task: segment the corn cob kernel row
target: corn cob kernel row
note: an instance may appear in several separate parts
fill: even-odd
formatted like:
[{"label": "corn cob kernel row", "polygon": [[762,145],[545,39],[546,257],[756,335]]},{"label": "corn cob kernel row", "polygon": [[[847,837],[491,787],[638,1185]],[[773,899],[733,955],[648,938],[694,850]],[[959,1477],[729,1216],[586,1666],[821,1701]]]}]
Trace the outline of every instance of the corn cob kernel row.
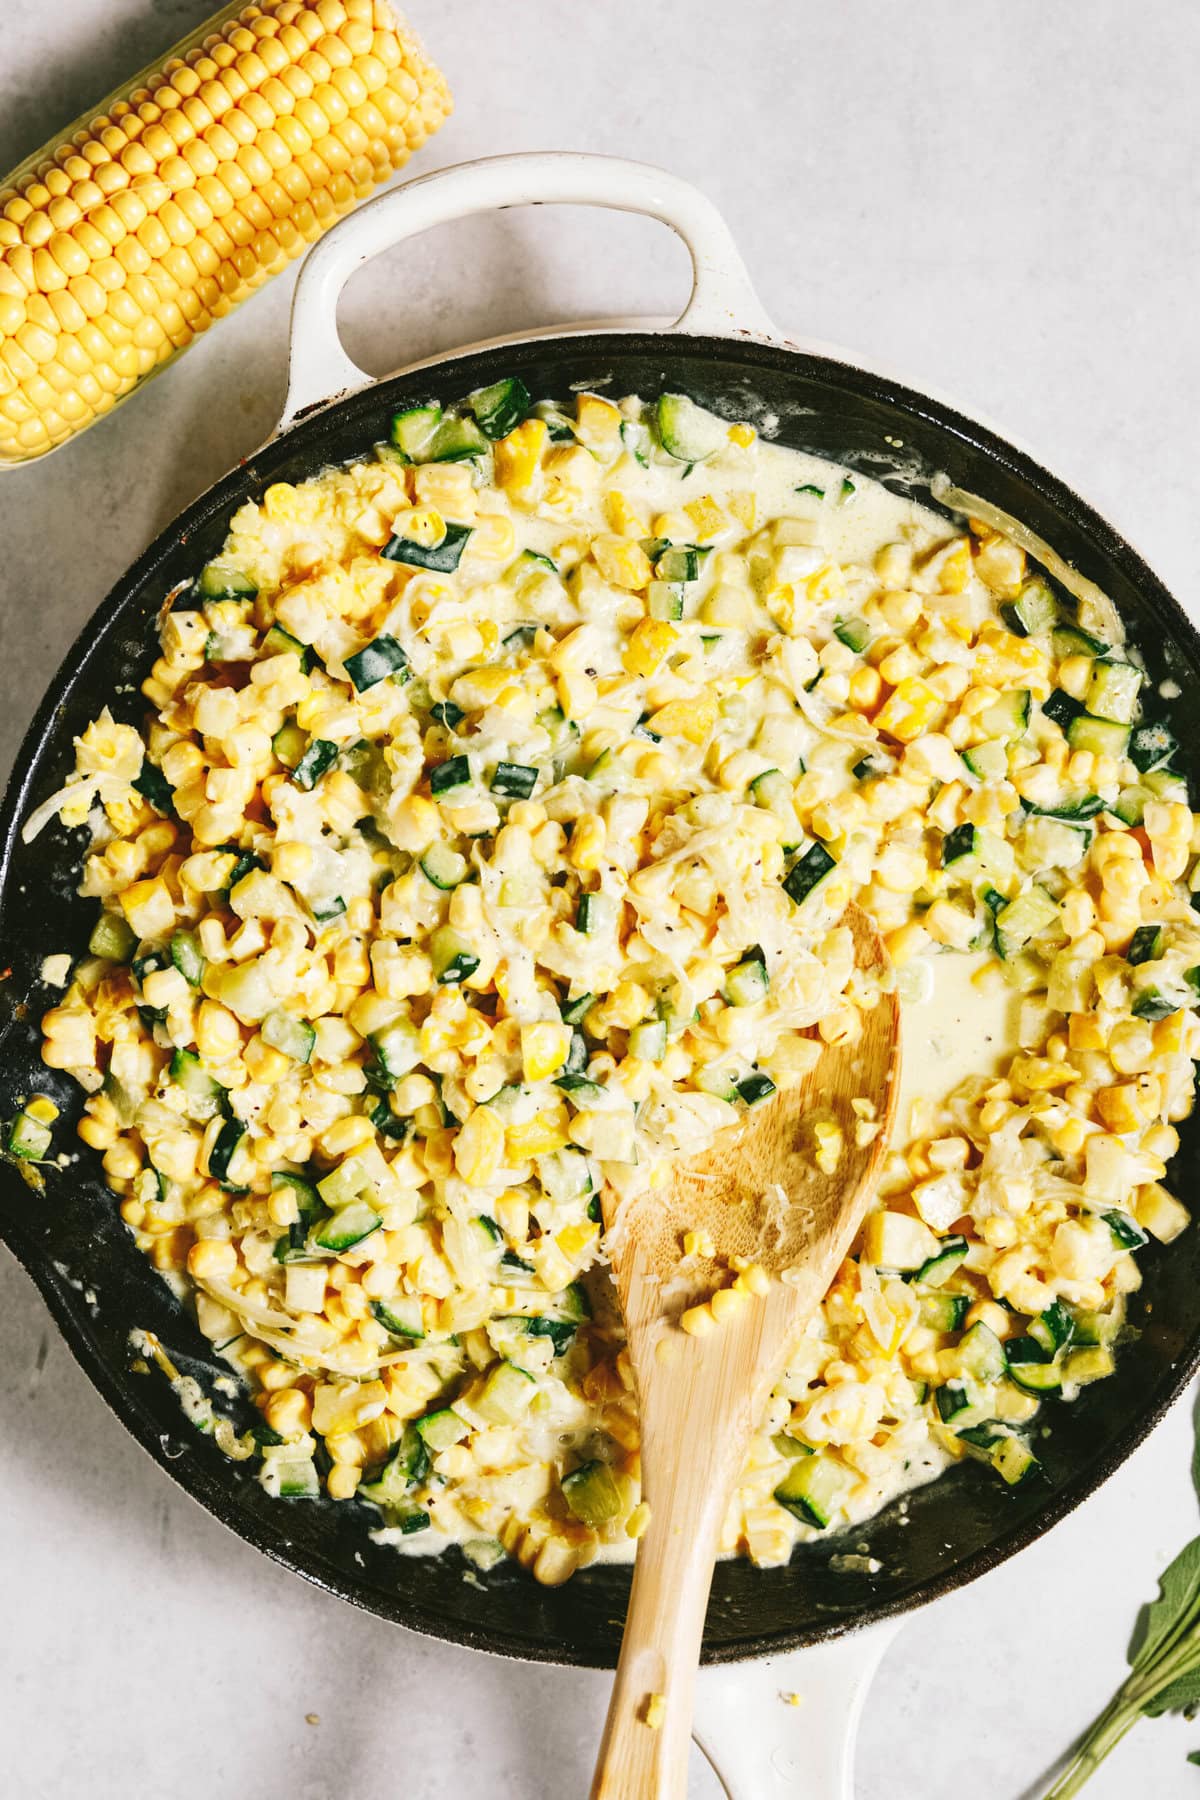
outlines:
[{"label": "corn cob kernel row", "polygon": [[105,106],[28,160],[0,192],[0,467],[42,455],[97,419],[296,256],[404,162],[442,122],[452,106],[444,79],[385,0],[265,0],[264,5],[231,6]]}]

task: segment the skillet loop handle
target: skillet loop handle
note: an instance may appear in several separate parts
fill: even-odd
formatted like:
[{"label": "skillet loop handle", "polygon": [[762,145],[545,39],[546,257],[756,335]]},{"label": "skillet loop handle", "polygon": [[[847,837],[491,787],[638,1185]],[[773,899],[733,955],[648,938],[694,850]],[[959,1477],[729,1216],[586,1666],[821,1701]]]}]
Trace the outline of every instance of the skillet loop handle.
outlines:
[{"label": "skillet loop handle", "polygon": [[760,305],[728,227],[712,202],[684,180],[647,164],[596,155],[556,152],[512,155],[479,160],[433,173],[378,197],[344,219],[311,250],[301,269],[293,298],[288,392],[279,429],[284,430],[309,409],[369,384],[373,379],[347,356],[337,335],[336,310],[341,288],[359,266],[394,245],[435,226],[481,212],[527,204],[589,205],[647,215],[669,225],[685,243],[693,264],[693,287],[689,302],[672,329],[686,334],[738,335],[774,339],[779,335]]},{"label": "skillet loop handle", "polygon": [[858,1731],[869,1689],[884,1655],[900,1628],[900,1621],[886,1622],[820,1645],[776,1657],[699,1671],[694,1737],[719,1778],[729,1800],[854,1800],[854,1762]]}]

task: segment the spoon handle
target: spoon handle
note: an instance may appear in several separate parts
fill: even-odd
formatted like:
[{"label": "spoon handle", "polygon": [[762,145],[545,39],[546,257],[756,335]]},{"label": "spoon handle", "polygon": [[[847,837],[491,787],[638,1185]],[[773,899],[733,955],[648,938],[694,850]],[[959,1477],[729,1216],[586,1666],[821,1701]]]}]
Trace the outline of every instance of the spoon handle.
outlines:
[{"label": "spoon handle", "polygon": [[779,1344],[788,1342],[775,1308],[764,1302],[705,1337],[691,1337],[674,1327],[653,1327],[659,1286],[651,1279],[638,1280],[648,1264],[635,1250],[625,1313],[640,1396],[643,1488],[650,1510],[649,1525],[639,1544],[622,1649],[591,1794],[593,1800],[685,1800],[695,1680],[715,1556],[731,1489],[745,1456],[751,1433],[780,1361]]},{"label": "spoon handle", "polygon": [[720,1521],[726,1497],[724,1483],[719,1493],[699,1474],[689,1483],[685,1464],[674,1490],[659,1488],[659,1508],[639,1545],[622,1648],[591,1792],[592,1800],[685,1800],[695,1682]]}]

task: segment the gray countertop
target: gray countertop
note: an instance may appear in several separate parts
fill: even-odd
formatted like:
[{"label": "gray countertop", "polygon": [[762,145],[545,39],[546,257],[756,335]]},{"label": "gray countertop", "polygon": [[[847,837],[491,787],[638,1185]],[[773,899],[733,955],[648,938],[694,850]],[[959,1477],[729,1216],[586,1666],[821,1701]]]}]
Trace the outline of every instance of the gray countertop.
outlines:
[{"label": "gray countertop", "polygon": [[[1200,616],[1196,547],[1200,417],[1200,135],[1194,106],[1200,11],[1188,1],[1009,0],[1002,6],[751,0],[734,9],[706,0],[611,0],[587,10],[539,0],[417,0],[415,18],[452,80],[459,111],[411,172],[505,150],[563,147],[632,155],[672,168],[705,188],[731,222],[769,313],[797,333],[842,344],[989,417],[1088,495]],[[0,1750],[7,1792],[34,1800],[136,1800],[167,1791],[178,1799],[555,1800],[582,1792],[607,1690],[603,1676],[502,1664],[394,1630],[304,1586],[225,1533],[139,1453],[76,1369],[24,1274],[0,1255],[0,1480],[3,1488]],[[1040,1777],[1119,1681],[1134,1612],[1198,1520],[1188,1477],[1190,1414],[1182,1405],[1092,1502],[1014,1562],[910,1620],[887,1655],[868,1708],[859,1763],[858,1800],[1035,1800]],[[0,678],[0,769],[6,767],[49,674],[109,585],[177,511],[269,433],[283,396],[290,274],[276,280],[113,418],[44,462],[0,477],[4,623]],[[373,371],[504,331],[566,319],[677,310],[686,292],[686,256],[660,226],[605,214],[545,210],[472,219],[386,255],[352,281],[341,312],[348,350]],[[204,18],[206,0],[61,0],[8,8],[0,82],[0,169]],[[1185,1753],[1200,1745],[1200,1723],[1142,1725],[1088,1790],[1099,1800],[1200,1793]],[[719,1791],[697,1764],[695,1800]]]}]

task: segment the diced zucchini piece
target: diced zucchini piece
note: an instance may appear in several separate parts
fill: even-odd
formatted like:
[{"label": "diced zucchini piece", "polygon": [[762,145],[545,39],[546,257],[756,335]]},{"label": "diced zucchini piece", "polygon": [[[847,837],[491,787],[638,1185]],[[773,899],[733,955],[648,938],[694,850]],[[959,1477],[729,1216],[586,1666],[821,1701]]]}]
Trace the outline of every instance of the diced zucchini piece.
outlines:
[{"label": "diced zucchini piece", "polygon": [[1028,636],[1051,628],[1059,617],[1059,607],[1054,593],[1044,580],[1035,576],[1024,583],[1016,600],[1000,606],[1001,615],[1010,629],[1019,636]]},{"label": "diced zucchini piece", "polygon": [[536,1338],[544,1338],[550,1340],[555,1357],[563,1355],[570,1346],[578,1332],[578,1321],[570,1319],[557,1319],[543,1315],[524,1320],[524,1327],[527,1335]]},{"label": "diced zucchini piece", "polygon": [[173,1054],[169,1068],[169,1079],[185,1091],[192,1103],[192,1116],[198,1119],[211,1118],[220,1108],[226,1097],[226,1090],[204,1070],[196,1053],[178,1048]]},{"label": "diced zucchini piece", "polygon": [[624,1503],[621,1489],[611,1467],[605,1462],[594,1460],[584,1464],[561,1481],[562,1495],[573,1515],[588,1528],[597,1529],[619,1516]]},{"label": "diced zucchini piece", "polygon": [[450,1408],[441,1408],[414,1421],[414,1428],[431,1454],[436,1454],[462,1441],[470,1433],[470,1425]]},{"label": "diced zucchini piece", "polygon": [[954,1426],[959,1432],[978,1423],[980,1411],[968,1386],[961,1380],[949,1380],[935,1390],[935,1403],[939,1417],[944,1424]]},{"label": "diced zucchini piece", "polygon": [[200,949],[198,938],[193,931],[181,928],[173,933],[169,945],[172,964],[191,986],[199,987],[205,969],[205,959]]},{"label": "diced zucchini piece", "polygon": [[491,385],[474,391],[469,397],[468,402],[479,425],[488,438],[494,440],[504,437],[527,417],[531,406],[531,397],[528,389],[520,378],[505,378]]},{"label": "diced zucchini piece", "polygon": [[52,1130],[48,1124],[31,1116],[27,1111],[21,1111],[13,1120],[8,1132],[7,1147],[10,1154],[22,1160],[36,1162],[46,1159],[52,1144]]},{"label": "diced zucchini piece", "polygon": [[1063,689],[1056,689],[1041,703],[1043,715],[1058,725],[1065,733],[1074,719],[1084,712],[1083,704]]},{"label": "diced zucchini piece", "polygon": [[1086,712],[1080,712],[1070,721],[1066,731],[1068,742],[1073,749],[1111,757],[1119,760],[1125,755],[1131,733],[1129,725],[1098,718]]},{"label": "diced zucchini piece", "polygon": [[215,560],[204,567],[197,583],[197,591],[206,600],[236,600],[249,601],[257,597],[258,589],[254,581],[244,574]]},{"label": "diced zucchini piece", "polygon": [[1095,717],[1127,725],[1131,723],[1136,712],[1142,679],[1141,671],[1132,663],[1116,660],[1102,660],[1094,663],[1091,679],[1085,698],[1085,710]]},{"label": "diced zucchini piece", "polygon": [[724,997],[730,1006],[747,1006],[757,1004],[765,997],[769,984],[769,976],[761,955],[746,958],[730,970],[725,978]]},{"label": "diced zucchini piece", "polygon": [[1000,1379],[1004,1375],[1006,1366],[1004,1346],[1001,1341],[987,1325],[977,1321],[965,1334],[958,1347],[958,1362],[965,1378],[981,1385],[987,1385]]},{"label": "diced zucchini piece", "polygon": [[920,1312],[922,1324],[936,1332],[947,1333],[960,1330],[970,1303],[968,1296],[935,1293],[921,1297]]},{"label": "diced zucchini piece", "polygon": [[302,758],[309,744],[308,734],[300,727],[293,722],[289,721],[279,728],[272,739],[272,748],[277,759],[287,769],[294,770]]},{"label": "diced zucchini piece", "polygon": [[311,662],[311,653],[308,647],[277,623],[272,625],[264,637],[262,647],[264,654],[268,657],[284,654],[292,654],[299,658],[306,673]]},{"label": "diced zucchini piece", "polygon": [[458,984],[468,979],[479,967],[480,958],[468,941],[447,925],[435,930],[430,939],[430,952],[434,973],[438,982],[447,985]]},{"label": "diced zucchini piece", "polygon": [[313,739],[292,771],[291,780],[302,789],[308,791],[315,787],[318,780],[332,767],[338,756],[338,745],[330,740]]},{"label": "diced zucchini piece", "polygon": [[1167,802],[1190,803],[1186,778],[1167,767],[1147,772],[1143,778],[1145,786],[1155,798]]},{"label": "diced zucchini piece", "polygon": [[560,1015],[564,1023],[574,1026],[580,1026],[594,1002],[594,996],[588,993],[560,1005]]},{"label": "diced zucchini piece", "polygon": [[776,1084],[762,1071],[753,1071],[737,1083],[737,1094],[746,1105],[752,1107],[763,1103],[777,1092]]},{"label": "diced zucchini piece", "polygon": [[1031,815],[1056,819],[1068,823],[1088,822],[1105,809],[1103,799],[1098,795],[1075,789],[1063,793],[1057,801],[1044,807],[1030,806],[1028,810]]},{"label": "diced zucchini piece", "polygon": [[159,812],[167,816],[175,815],[174,792],[159,768],[144,758],[140,773],[130,784],[138,792]]},{"label": "diced zucchini piece", "polygon": [[979,716],[978,725],[991,736],[1008,740],[1018,738],[1026,732],[1029,723],[1031,707],[1031,697],[1029,691],[1024,689],[1014,689],[1003,693],[997,701]]},{"label": "diced zucchini piece", "polygon": [[843,644],[857,654],[864,652],[871,642],[871,629],[865,620],[857,616],[846,619],[836,619],[833,630],[835,637]]},{"label": "diced zucchini piece", "polygon": [[126,963],[137,945],[137,937],[123,916],[113,912],[101,911],[89,939],[88,947],[91,954],[114,962]]},{"label": "diced zucchini piece", "polygon": [[339,1254],[361,1242],[381,1227],[382,1221],[378,1212],[365,1200],[355,1199],[339,1208],[312,1233],[313,1245],[334,1254]]},{"label": "diced zucchini piece", "polygon": [[235,1117],[224,1122],[209,1154],[208,1165],[210,1177],[220,1182],[226,1180],[231,1162],[246,1135],[244,1123]]},{"label": "diced zucchini piece", "polygon": [[443,841],[432,845],[420,858],[420,868],[433,885],[443,891],[450,891],[462,883],[468,875],[470,866],[465,858]]},{"label": "diced zucchini piece", "polygon": [[407,655],[398,641],[386,634],[382,634],[344,661],[344,666],[356,690],[362,693],[407,667]]},{"label": "diced zucchini piece", "polygon": [[1029,1337],[1009,1341],[1004,1347],[1009,1378],[1024,1391],[1037,1395],[1058,1392],[1062,1384],[1062,1370],[1057,1358],[1048,1359],[1042,1346]]},{"label": "diced zucchini piece", "polygon": [[1060,661],[1073,656],[1095,657],[1105,655],[1109,648],[1107,644],[1074,625],[1059,625],[1053,632],[1051,642],[1054,657]]},{"label": "diced zucchini piece", "polygon": [[667,1028],[664,1021],[656,1020],[637,1025],[630,1031],[628,1041],[628,1054],[640,1060],[655,1063],[661,1061],[666,1052],[667,1040]]},{"label": "diced zucchini piece", "polygon": [[516,1424],[528,1410],[534,1394],[536,1385],[533,1376],[509,1361],[502,1361],[493,1367],[475,1404],[479,1414],[487,1423],[499,1426]]},{"label": "diced zucchini piece", "polygon": [[654,579],[648,586],[648,611],[651,618],[659,621],[676,622],[682,620],[684,612],[684,592],[681,584]]},{"label": "diced zucchini piece", "polygon": [[956,1236],[943,1239],[934,1255],[921,1263],[912,1278],[917,1283],[927,1287],[940,1288],[960,1266],[967,1255],[968,1245],[964,1237]]},{"label": "diced zucchini piece", "polygon": [[574,929],[585,934],[593,934],[607,928],[613,921],[613,903],[608,896],[597,893],[582,893],[578,900]]},{"label": "diced zucchini piece", "polygon": [[684,395],[664,394],[657,400],[656,421],[660,442],[669,455],[687,464],[705,462],[728,442],[728,428],[723,422]]},{"label": "diced zucchini piece", "polygon": [[1128,962],[1133,965],[1160,960],[1166,947],[1166,934],[1162,927],[1151,924],[1141,926],[1134,932],[1127,955]]},{"label": "diced zucchini piece", "polygon": [[1114,1372],[1115,1364],[1111,1351],[1102,1345],[1074,1350],[1067,1358],[1063,1374],[1064,1382],[1072,1386],[1085,1385],[1093,1381],[1105,1378]]},{"label": "diced zucchini piece", "polygon": [[467,786],[471,780],[471,772],[468,757],[464,754],[459,754],[434,767],[430,774],[430,791],[436,798]]},{"label": "diced zucchini piece", "polygon": [[694,1083],[700,1090],[732,1103],[736,1102],[740,1097],[738,1083],[730,1072],[718,1066],[709,1065],[696,1070],[693,1075]]},{"label": "diced zucchini piece", "polygon": [[1136,727],[1131,734],[1128,749],[1128,757],[1143,774],[1158,770],[1171,760],[1178,747],[1173,734],[1161,723],[1145,723]]},{"label": "diced zucchini piece", "polygon": [[1015,1486],[1036,1472],[1040,1466],[1027,1444],[1017,1437],[1007,1436],[1000,1439],[992,1451],[991,1464],[1007,1485]]},{"label": "diced zucchini piece", "polygon": [[492,792],[503,797],[526,800],[531,797],[537,785],[538,771],[535,767],[500,760],[491,779],[490,786]]},{"label": "diced zucchini piece", "polygon": [[704,561],[710,553],[710,547],[690,545],[681,546],[671,545],[663,551],[655,563],[654,572],[658,580],[674,583],[690,583],[699,579]]},{"label": "diced zucchini piece", "polygon": [[1075,1334],[1076,1322],[1074,1317],[1061,1301],[1055,1300],[1041,1315],[1031,1320],[1027,1335],[1052,1359],[1059,1351],[1070,1344]]},{"label": "diced zucchini piece", "polygon": [[1016,955],[1029,941],[1056,921],[1060,915],[1058,905],[1045,890],[1034,884],[1005,905],[996,915],[995,920],[997,949],[1001,957],[1006,959]]},{"label": "diced zucchini piece", "polygon": [[419,1296],[402,1296],[393,1296],[388,1302],[376,1301],[371,1304],[372,1315],[392,1336],[403,1339],[419,1340],[425,1337],[422,1306]]},{"label": "diced zucchini piece", "polygon": [[442,725],[449,730],[454,730],[461,722],[465,715],[464,710],[451,701],[442,701],[434,704],[431,709],[431,717],[434,722]]},{"label": "diced zucchini piece", "polygon": [[468,418],[451,416],[443,420],[434,433],[420,461],[454,461],[470,459],[484,454],[489,447],[488,441],[474,421]]},{"label": "diced zucchini piece", "polygon": [[774,1493],[775,1501],[803,1522],[824,1529],[848,1496],[858,1478],[845,1466],[823,1452],[795,1461]]},{"label": "diced zucchini piece", "polygon": [[1122,1250],[1134,1250],[1143,1248],[1148,1241],[1148,1236],[1135,1219],[1118,1209],[1113,1209],[1101,1215],[1108,1225],[1114,1241]]},{"label": "diced zucchini piece", "polygon": [[1126,824],[1132,827],[1142,824],[1145,806],[1148,800],[1153,797],[1150,790],[1139,785],[1126,787],[1121,790],[1117,800],[1109,809]]},{"label": "diced zucchini piece", "polygon": [[835,860],[821,843],[814,842],[792,865],[782,883],[784,890],[792,901],[798,905],[808,898],[836,865]]},{"label": "diced zucchini piece", "polygon": [[585,1198],[593,1192],[594,1183],[588,1159],[581,1150],[568,1148],[538,1157],[537,1165],[539,1180],[551,1200],[558,1203]]},{"label": "diced zucchini piece", "polygon": [[962,760],[971,774],[981,781],[1001,781],[1008,777],[1008,743],[1001,739],[992,739],[962,752]]},{"label": "diced zucchini piece", "polygon": [[320,1482],[315,1465],[310,1457],[280,1457],[264,1461],[260,1474],[260,1483],[272,1497],[293,1500],[314,1500],[320,1497]]},{"label": "diced zucchini piece", "polygon": [[1099,1345],[1110,1346],[1116,1341],[1121,1321],[1119,1311],[1100,1312],[1081,1308],[1074,1312],[1074,1343],[1078,1345]]},{"label": "diced zucchini piece", "polygon": [[942,866],[948,868],[976,854],[977,828],[971,824],[964,824],[952,830],[944,837],[942,847]]},{"label": "diced zucchini piece", "polygon": [[456,570],[474,528],[463,524],[447,523],[443,537],[437,545],[428,546],[399,535],[394,536],[381,548],[380,555],[389,560],[409,566],[446,574]]},{"label": "diced zucchini piece", "polygon": [[427,405],[410,409],[394,416],[391,425],[391,442],[410,463],[425,460],[425,453],[441,421],[442,413],[440,405],[432,401]]},{"label": "diced zucchini piece", "polygon": [[265,1042],[298,1063],[305,1064],[309,1063],[316,1038],[315,1029],[310,1023],[291,1014],[282,1009],[276,1009],[265,1016],[260,1027],[261,1034]]}]

